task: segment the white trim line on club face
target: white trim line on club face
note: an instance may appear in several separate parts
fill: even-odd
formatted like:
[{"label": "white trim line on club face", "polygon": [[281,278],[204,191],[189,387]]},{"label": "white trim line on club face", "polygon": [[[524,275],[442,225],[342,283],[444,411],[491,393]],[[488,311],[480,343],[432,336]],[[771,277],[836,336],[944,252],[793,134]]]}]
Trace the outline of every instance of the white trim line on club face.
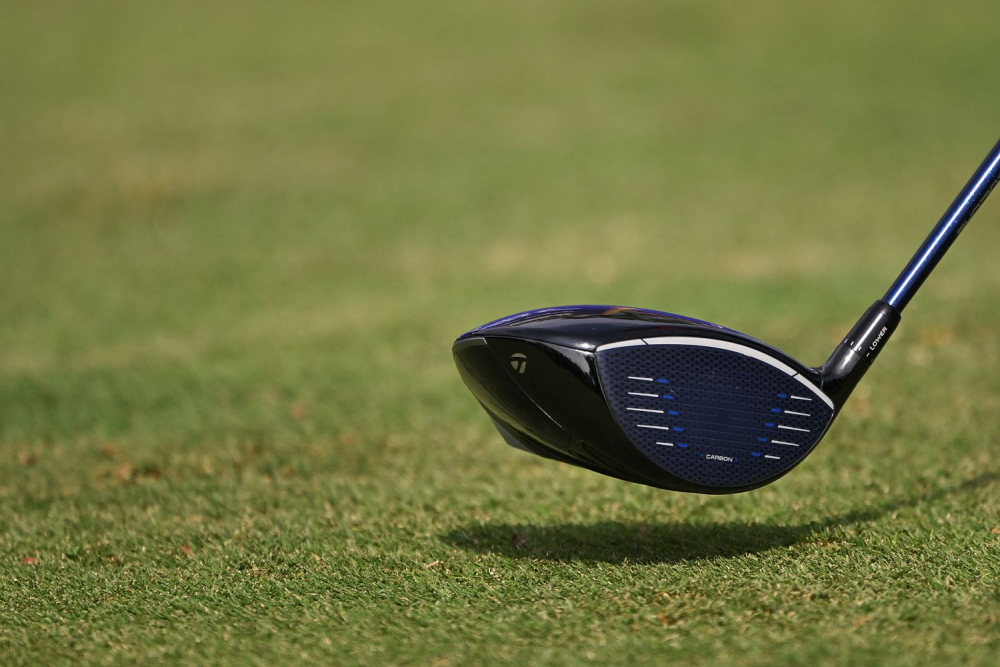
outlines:
[{"label": "white trim line on club face", "polygon": [[804,432],[808,433],[811,430],[802,428],[794,427],[780,424],[776,426],[780,429]]},{"label": "white trim line on club face", "polygon": [[812,402],[812,399],[807,397],[802,397],[794,395],[791,395],[790,398],[795,400],[808,401]]},{"label": "white trim line on club face", "polygon": [[784,441],[776,440],[771,440],[769,441],[773,444],[784,445],[789,446],[798,447],[801,446],[797,444]]},{"label": "white trim line on club face", "polygon": [[810,414],[806,413],[797,412],[788,410],[784,410],[783,413],[784,414],[800,416],[808,417],[812,416]]},{"label": "white trim line on club face", "polygon": [[635,340],[630,340],[613,343],[609,343],[601,346],[597,349],[612,349],[622,347],[629,347],[637,345],[641,345],[646,344],[640,339],[633,339]]},{"label": "white trim line on club face", "polygon": [[640,424],[635,425],[640,428],[655,429],[659,430],[670,431],[670,427],[663,426]]},{"label": "white trim line on club face", "polygon": [[654,398],[659,398],[658,394],[638,392],[626,392],[632,396],[638,396]]},{"label": "white trim line on club face", "polygon": [[626,410],[639,412],[659,414],[664,414],[664,410],[643,408],[627,407]]},{"label": "white trim line on club face", "polygon": [[656,444],[664,446],[673,447],[675,443],[657,441]]},{"label": "white trim line on club face", "polygon": [[[600,352],[604,350],[643,345],[687,345],[721,349],[738,353],[758,360],[768,364],[792,377],[826,403],[833,410],[834,406],[831,400],[803,376],[786,364],[765,353],[749,347],[735,343],[720,340],[683,336],[674,336],[670,337],[658,337],[643,339],[636,339],[597,346],[595,352]],[[648,379],[631,377],[628,379]],[[796,397],[792,396],[803,401],[803,397]]]},{"label": "white trim line on club face", "polygon": [[757,359],[775,367],[790,375],[794,375],[798,372],[786,364],[764,353],[749,347],[726,341],[693,337],[677,336],[675,337],[662,337],[643,339],[644,343],[648,345],[695,345],[733,351]]},{"label": "white trim line on club face", "polygon": [[780,459],[780,457],[772,455],[765,455],[764,458],[769,459],[781,460]]},{"label": "white trim line on club face", "polygon": [[653,378],[642,377],[632,376],[628,376],[628,380],[633,380],[651,382],[653,381]]}]

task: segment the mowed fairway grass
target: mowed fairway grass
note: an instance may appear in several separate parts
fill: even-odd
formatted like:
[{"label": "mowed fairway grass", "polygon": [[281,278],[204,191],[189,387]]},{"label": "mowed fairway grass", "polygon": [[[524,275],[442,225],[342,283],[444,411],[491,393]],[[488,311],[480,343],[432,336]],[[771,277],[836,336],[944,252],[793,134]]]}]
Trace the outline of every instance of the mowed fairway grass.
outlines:
[{"label": "mowed fairway grass", "polygon": [[791,475],[759,491],[732,497],[686,495],[640,487],[523,454],[504,445],[454,370],[449,348],[455,336],[496,316],[570,302],[638,305],[687,314],[748,332],[808,362],[820,364],[861,312],[880,296],[998,135],[997,3],[595,2],[448,2],[227,3],[5,2],[0,8],[0,662],[11,663],[133,663],[156,659],[192,663],[493,664],[996,664],[1000,637],[1000,198],[987,203],[903,317],[903,325],[820,448]]}]

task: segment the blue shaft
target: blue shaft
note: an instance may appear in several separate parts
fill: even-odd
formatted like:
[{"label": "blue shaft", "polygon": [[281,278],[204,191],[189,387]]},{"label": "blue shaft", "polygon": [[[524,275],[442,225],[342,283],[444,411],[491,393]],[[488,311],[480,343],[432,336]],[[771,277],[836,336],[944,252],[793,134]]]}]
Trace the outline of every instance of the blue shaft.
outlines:
[{"label": "blue shaft", "polygon": [[1000,141],[993,148],[889,290],[882,300],[899,311],[903,310],[985,199],[1000,178]]}]

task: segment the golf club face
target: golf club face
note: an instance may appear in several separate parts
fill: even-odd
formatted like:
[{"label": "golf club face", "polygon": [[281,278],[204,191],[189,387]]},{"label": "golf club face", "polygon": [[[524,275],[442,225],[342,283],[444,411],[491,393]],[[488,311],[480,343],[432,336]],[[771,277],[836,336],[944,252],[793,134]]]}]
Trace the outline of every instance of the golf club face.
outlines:
[{"label": "golf club face", "polygon": [[836,403],[822,392],[822,375],[754,338],[701,320],[644,309],[601,306],[572,306],[531,311],[501,319],[468,332],[455,342],[453,351],[462,379],[490,415],[504,439],[515,447],[622,479],[668,489],[716,494],[746,491],[773,482],[801,462],[817,444],[837,414]]}]

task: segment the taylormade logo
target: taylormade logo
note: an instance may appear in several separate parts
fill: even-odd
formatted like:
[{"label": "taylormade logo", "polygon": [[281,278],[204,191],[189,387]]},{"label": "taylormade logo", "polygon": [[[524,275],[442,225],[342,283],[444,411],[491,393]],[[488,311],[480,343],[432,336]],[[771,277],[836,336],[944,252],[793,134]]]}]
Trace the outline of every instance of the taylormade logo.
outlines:
[{"label": "taylormade logo", "polygon": [[870,344],[870,351],[874,351],[880,343],[887,331],[887,327],[883,327],[874,341]]},{"label": "taylormade logo", "polygon": [[733,457],[711,454],[706,454],[705,458],[707,459],[728,462],[733,462]]}]

